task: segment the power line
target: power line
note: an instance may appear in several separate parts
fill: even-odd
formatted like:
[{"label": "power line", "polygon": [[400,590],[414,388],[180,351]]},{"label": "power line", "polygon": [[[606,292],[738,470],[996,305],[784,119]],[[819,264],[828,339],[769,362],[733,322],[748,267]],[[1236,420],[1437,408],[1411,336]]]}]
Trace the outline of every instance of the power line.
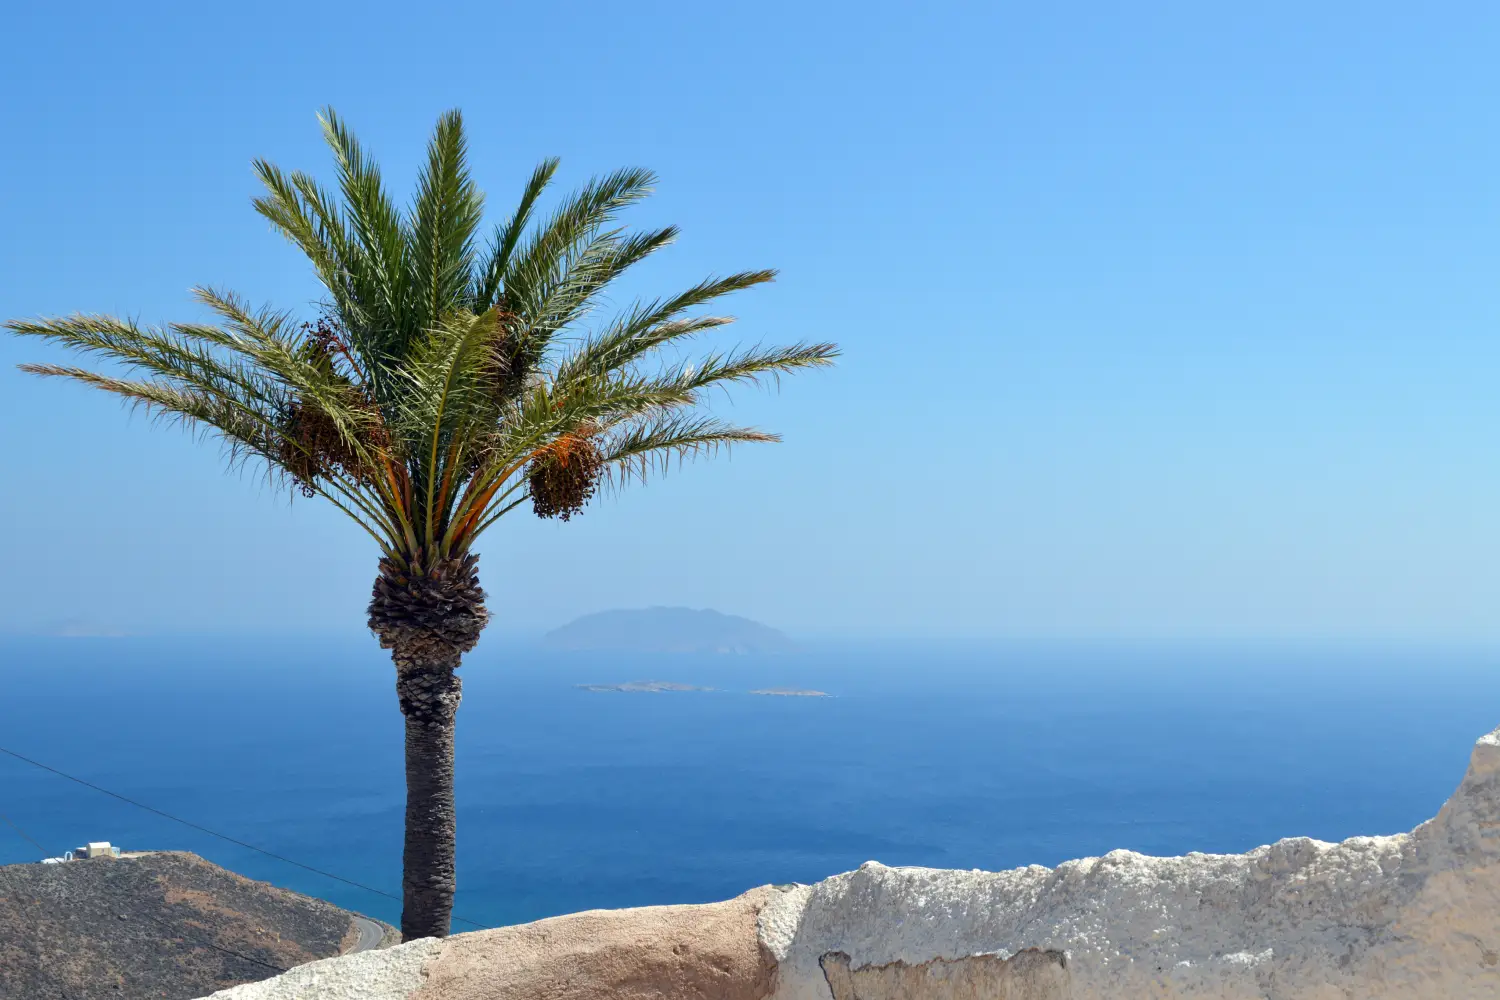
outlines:
[{"label": "power line", "polygon": [[[398,902],[402,901],[402,897],[286,857],[166,812],[77,777],[8,749],[0,746],[0,752],[26,763],[141,809],[190,828],[290,865]],[[489,929],[487,925],[452,914],[451,919],[478,929]]]},{"label": "power line", "polygon": [[41,854],[44,858],[48,856],[46,849],[6,816],[0,812],[0,821],[4,822],[13,829],[23,838],[34,846]]}]

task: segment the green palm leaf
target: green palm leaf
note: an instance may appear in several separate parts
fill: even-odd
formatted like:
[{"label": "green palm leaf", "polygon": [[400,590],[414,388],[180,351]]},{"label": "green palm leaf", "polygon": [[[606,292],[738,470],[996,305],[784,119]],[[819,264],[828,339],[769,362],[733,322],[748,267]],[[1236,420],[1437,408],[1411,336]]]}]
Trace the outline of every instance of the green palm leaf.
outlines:
[{"label": "green palm leaf", "polygon": [[200,288],[196,294],[220,322],[151,328],[105,316],[13,321],[7,327],[137,371],[139,380],[45,364],[27,370],[82,382],[221,436],[238,460],[257,460],[314,492],[337,495],[392,553],[457,556],[523,492],[528,465],[585,445],[602,473],[636,480],[667,457],[692,458],[732,444],[778,440],[765,432],[730,426],[696,411],[709,387],[777,379],[788,372],[829,364],[838,352],[829,342],[711,352],[699,358],[652,365],[661,350],[728,325],[728,316],[691,314],[726,295],[773,280],[772,270],[747,271],[705,280],[677,294],[634,304],[592,329],[585,328],[609,288],[632,266],[678,239],[676,226],[630,233],[617,222],[621,212],[650,193],[656,177],[644,169],[623,169],[589,182],[535,221],[559,161],[542,160],[486,249],[478,241],[484,200],[470,174],[463,120],[457,111],[442,115],[434,129],[409,213],[400,212],[386,190],[378,167],[339,116],[329,108],[319,116],[337,170],[334,189],[260,159],[253,166],[265,189],[254,209],[305,254],[328,293],[326,318],[313,326],[287,312],[253,308],[233,294]]}]

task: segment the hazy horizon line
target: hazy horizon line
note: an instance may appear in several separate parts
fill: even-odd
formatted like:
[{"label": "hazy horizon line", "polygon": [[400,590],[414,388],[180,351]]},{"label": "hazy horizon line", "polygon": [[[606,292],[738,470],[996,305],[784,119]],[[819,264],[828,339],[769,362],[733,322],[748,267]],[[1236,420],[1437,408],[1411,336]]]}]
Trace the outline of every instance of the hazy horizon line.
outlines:
[{"label": "hazy horizon line", "polygon": [[[1363,644],[1500,646],[1500,634],[1414,633],[1210,630],[1135,630],[1080,629],[1064,631],[978,630],[955,628],[868,629],[855,626],[825,626],[816,630],[773,626],[796,642],[816,644],[848,642],[1053,643],[1176,643]],[[96,629],[31,629],[0,626],[0,640],[168,640],[255,639],[273,641],[344,641],[360,639],[375,641],[373,634],[361,629],[293,630],[253,630],[229,627],[205,629],[124,629],[102,626]],[[481,640],[513,644],[539,644],[553,627],[499,628],[492,626]]]}]

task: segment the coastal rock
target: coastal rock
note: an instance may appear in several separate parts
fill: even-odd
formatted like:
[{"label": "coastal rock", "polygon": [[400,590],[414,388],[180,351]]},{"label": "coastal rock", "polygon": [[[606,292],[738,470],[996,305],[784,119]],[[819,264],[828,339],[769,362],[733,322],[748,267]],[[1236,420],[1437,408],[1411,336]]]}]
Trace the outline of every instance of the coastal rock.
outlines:
[{"label": "coastal rock", "polygon": [[[407,949],[426,945],[421,986],[380,986],[370,977],[368,1000],[590,1000],[606,997],[670,1000],[1259,1000],[1486,1000],[1500,996],[1500,734],[1499,730],[1478,740],[1461,785],[1435,818],[1406,835],[1350,838],[1339,845],[1296,837],[1243,854],[1153,858],[1122,850],[1059,865],[992,872],[887,867],[874,862],[811,886],[766,887],[721,904],[592,912],[316,964],[409,962]],[[284,1000],[348,995],[281,984],[285,977],[218,994],[228,1000]]]},{"label": "coastal rock", "polygon": [[771,991],[775,965],[757,937],[757,916],[773,891],[763,887],[722,903],[582,912],[521,925],[458,935],[443,940],[425,939],[340,960],[314,963],[275,978],[213,994],[212,1000],[660,1000],[680,997],[707,1000],[763,1000]]},{"label": "coastal rock", "polygon": [[[1479,740],[1460,788],[1436,817],[1407,835],[1353,838],[1336,845],[1298,837],[1236,856],[1193,854],[1178,858],[1153,858],[1125,851],[1065,863],[1055,869],[1032,867],[997,873],[867,866],[772,900],[762,918],[762,937],[779,963],[775,1000],[828,1000],[833,995],[824,957],[842,952],[851,970],[1010,958],[1029,949],[1065,955],[1068,999],[1213,997],[1217,1000],[1342,1000],[1346,998],[1421,999],[1500,998],[1500,735],[1500,730]],[[937,991],[906,994],[934,998],[967,994]]]},{"label": "coastal rock", "polygon": [[312,962],[270,979],[215,992],[209,1000],[361,1000],[404,1000],[422,986],[428,964],[444,945],[442,940],[426,938],[378,951],[367,951],[345,957]]},{"label": "coastal rock", "polygon": [[677,997],[722,1000],[763,1000],[771,992],[774,964],[755,933],[757,917],[771,890],[758,889],[723,903],[584,912],[523,925],[461,935],[448,939],[438,957],[428,965],[426,984],[411,995],[411,1000],[658,1000]]},{"label": "coastal rock", "polygon": [[899,962],[853,969],[849,955],[842,952],[829,953],[819,960],[833,1000],[906,1000],[919,997],[934,1000],[1067,1000],[1071,995],[1066,969],[1066,959],[1062,952],[1027,949],[1007,960],[995,955],[978,955],[960,959],[935,959],[916,965]]}]

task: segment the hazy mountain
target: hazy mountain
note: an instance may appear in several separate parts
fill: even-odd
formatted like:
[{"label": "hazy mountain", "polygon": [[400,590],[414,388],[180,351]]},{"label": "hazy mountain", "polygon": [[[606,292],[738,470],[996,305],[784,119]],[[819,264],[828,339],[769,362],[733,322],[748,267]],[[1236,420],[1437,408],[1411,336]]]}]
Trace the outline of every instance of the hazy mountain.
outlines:
[{"label": "hazy mountain", "polygon": [[545,646],[552,649],[636,652],[743,653],[785,652],[795,648],[795,644],[778,630],[751,620],[710,610],[656,607],[644,609],[606,611],[584,616],[547,634],[542,641]]}]

